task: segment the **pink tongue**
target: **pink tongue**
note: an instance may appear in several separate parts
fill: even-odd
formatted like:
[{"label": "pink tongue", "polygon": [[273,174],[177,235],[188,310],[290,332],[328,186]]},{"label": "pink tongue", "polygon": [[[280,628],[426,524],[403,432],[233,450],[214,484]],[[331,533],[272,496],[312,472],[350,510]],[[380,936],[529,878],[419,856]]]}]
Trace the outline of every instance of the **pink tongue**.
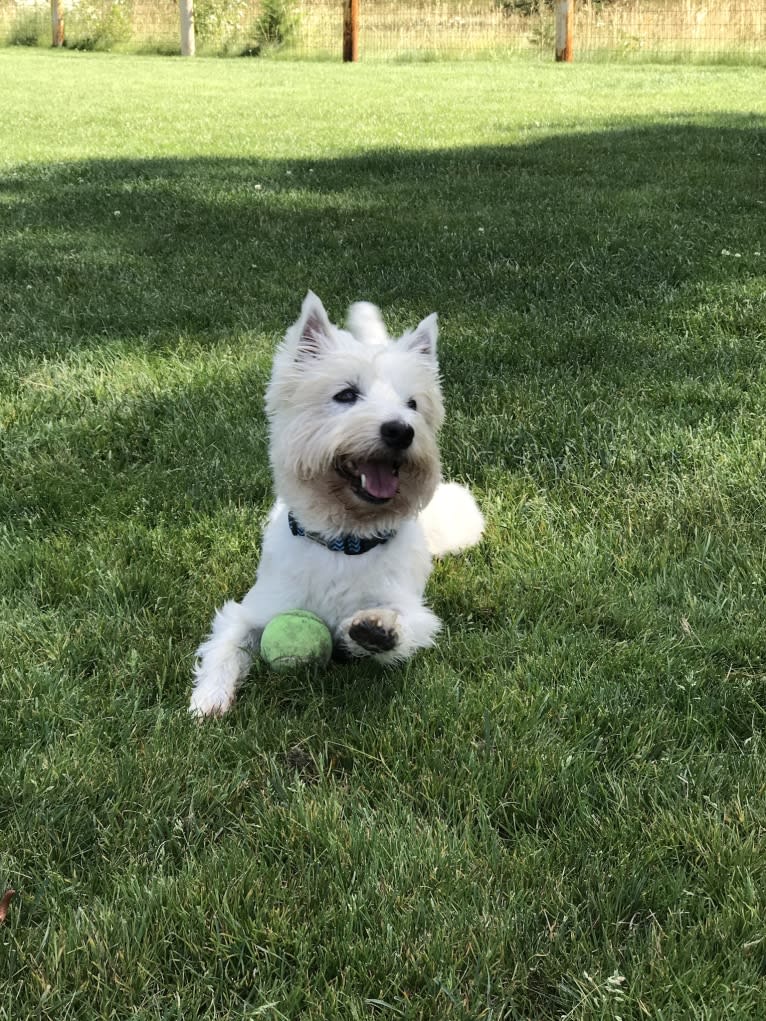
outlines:
[{"label": "pink tongue", "polygon": [[365,478],[361,485],[371,495],[379,499],[389,499],[395,496],[399,487],[399,479],[392,469],[384,464],[373,462],[363,462],[358,465],[357,471]]}]

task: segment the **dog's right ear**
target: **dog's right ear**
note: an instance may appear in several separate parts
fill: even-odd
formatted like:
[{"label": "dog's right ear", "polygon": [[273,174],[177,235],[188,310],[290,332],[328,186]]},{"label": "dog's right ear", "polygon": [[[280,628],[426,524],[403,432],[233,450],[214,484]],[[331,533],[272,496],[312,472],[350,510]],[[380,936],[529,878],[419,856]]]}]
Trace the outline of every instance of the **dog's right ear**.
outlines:
[{"label": "dog's right ear", "polygon": [[319,357],[332,343],[333,329],[326,312],[320,300],[312,291],[308,291],[302,305],[301,315],[297,324],[296,337],[295,360],[299,361],[309,358]]},{"label": "dog's right ear", "polygon": [[405,349],[422,356],[435,363],[438,332],[438,318],[436,313],[433,313],[421,321],[414,331],[406,334],[401,338],[400,342]]}]

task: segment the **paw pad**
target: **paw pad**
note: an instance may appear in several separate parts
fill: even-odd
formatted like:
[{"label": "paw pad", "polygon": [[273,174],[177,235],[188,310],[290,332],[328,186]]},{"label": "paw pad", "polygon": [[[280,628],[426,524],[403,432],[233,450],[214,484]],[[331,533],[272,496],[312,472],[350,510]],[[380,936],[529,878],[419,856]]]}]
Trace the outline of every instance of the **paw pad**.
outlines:
[{"label": "paw pad", "polygon": [[395,628],[387,627],[380,617],[363,617],[354,618],[349,629],[349,635],[352,640],[369,652],[376,653],[391,651],[397,644],[398,639]]}]

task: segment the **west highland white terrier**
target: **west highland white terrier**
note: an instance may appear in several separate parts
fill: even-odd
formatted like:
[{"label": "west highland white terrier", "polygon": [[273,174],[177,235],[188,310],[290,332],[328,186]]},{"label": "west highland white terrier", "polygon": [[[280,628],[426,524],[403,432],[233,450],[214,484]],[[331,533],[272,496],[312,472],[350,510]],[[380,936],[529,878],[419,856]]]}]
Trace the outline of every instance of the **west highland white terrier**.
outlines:
[{"label": "west highland white terrier", "polygon": [[292,608],[310,610],[327,622],[338,658],[371,657],[384,664],[407,660],[416,650],[432,645],[441,623],[423,601],[433,557],[467,548],[479,541],[485,522],[470,492],[459,484],[442,482],[436,437],[444,415],[436,355],[437,321],[435,313],[398,339],[389,339],[377,307],[367,303],[351,305],[346,330],[332,325],[320,300],[309,291],[299,317],[276,352],[265,404],[270,424],[270,456],[276,499],[265,530],[256,583],[239,603],[230,600],[216,614],[209,638],[199,647],[190,711],[198,716],[221,715],[230,708],[269,619]]}]

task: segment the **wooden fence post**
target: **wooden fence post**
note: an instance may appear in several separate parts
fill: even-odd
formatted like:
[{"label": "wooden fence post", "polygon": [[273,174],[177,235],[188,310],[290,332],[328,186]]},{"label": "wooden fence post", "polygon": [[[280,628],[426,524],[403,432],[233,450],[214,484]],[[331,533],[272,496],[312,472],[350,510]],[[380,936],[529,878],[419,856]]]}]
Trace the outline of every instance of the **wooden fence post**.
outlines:
[{"label": "wooden fence post", "polygon": [[193,4],[193,0],[179,0],[180,20],[181,52],[182,56],[195,56],[195,38]]},{"label": "wooden fence post", "polygon": [[555,0],[554,8],[555,14],[555,60],[570,62],[573,58],[573,33],[574,11],[574,0]]},{"label": "wooden fence post", "polygon": [[359,54],[359,43],[358,45],[360,0],[344,0],[343,50],[343,62],[357,62]]},{"label": "wooden fence post", "polygon": [[63,47],[65,39],[63,0],[51,0],[51,13],[52,47]]}]

